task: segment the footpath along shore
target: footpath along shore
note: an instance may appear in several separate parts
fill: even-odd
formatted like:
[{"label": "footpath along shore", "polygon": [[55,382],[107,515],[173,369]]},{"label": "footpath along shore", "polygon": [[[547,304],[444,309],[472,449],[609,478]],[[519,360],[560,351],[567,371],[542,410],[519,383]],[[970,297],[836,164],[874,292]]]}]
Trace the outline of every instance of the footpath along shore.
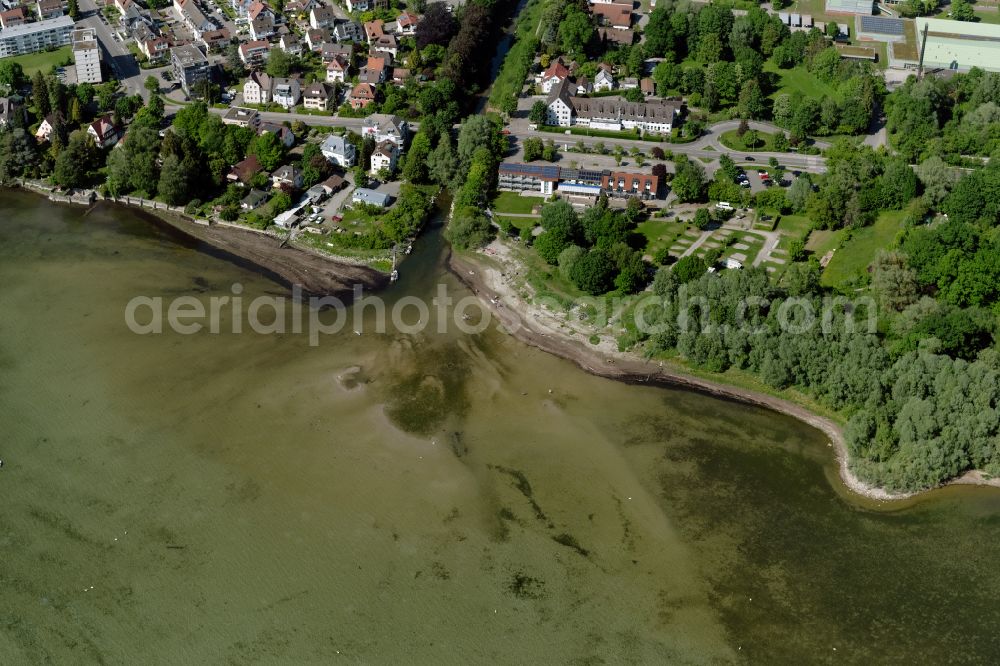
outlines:
[{"label": "footpath along shore", "polygon": [[389,284],[389,276],[366,265],[343,258],[327,255],[302,246],[283,244],[279,235],[228,223],[196,220],[183,213],[183,209],[157,202],[129,197],[106,200],[89,191],[72,195],[61,194],[39,184],[24,181],[21,186],[25,191],[40,194],[56,202],[93,207],[106,206],[127,208],[130,213],[141,217],[195,246],[202,244],[209,253],[260,273],[289,287],[299,285],[305,296],[334,296],[348,303],[354,292],[355,285],[361,285],[364,294],[377,291]]},{"label": "footpath along shore", "polygon": [[[488,306],[507,331],[523,342],[549,353],[571,361],[591,374],[631,383],[645,383],[684,388],[715,396],[763,407],[795,418],[821,431],[828,437],[836,455],[841,480],[850,491],[870,500],[885,501],[905,500],[930,491],[896,493],[864,482],[851,471],[846,441],[841,426],[831,419],[817,414],[803,406],[775,396],[690,375],[675,367],[642,358],[632,353],[621,352],[607,339],[594,346],[581,335],[574,337],[568,333],[565,319],[525,299],[507,276],[517,270],[516,260],[510,256],[502,242],[496,241],[485,250],[485,257],[451,254],[448,263],[449,269]],[[986,478],[981,472],[971,471],[943,485],[986,485],[1000,488],[1000,478]]]}]

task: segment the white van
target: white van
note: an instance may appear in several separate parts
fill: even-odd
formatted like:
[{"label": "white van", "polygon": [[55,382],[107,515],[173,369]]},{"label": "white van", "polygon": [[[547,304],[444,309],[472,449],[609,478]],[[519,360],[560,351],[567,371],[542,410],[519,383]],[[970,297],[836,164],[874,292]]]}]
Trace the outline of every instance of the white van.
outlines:
[{"label": "white van", "polygon": [[716,204],[716,208],[720,210],[727,211],[733,211],[734,208],[729,202],[721,201]]}]

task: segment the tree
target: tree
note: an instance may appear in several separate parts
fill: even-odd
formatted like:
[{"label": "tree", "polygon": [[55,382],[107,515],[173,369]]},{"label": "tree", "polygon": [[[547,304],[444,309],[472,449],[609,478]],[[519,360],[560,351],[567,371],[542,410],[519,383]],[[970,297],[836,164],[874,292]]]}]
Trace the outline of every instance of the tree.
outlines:
[{"label": "tree", "polygon": [[426,133],[418,132],[411,142],[402,171],[402,175],[408,182],[415,183],[426,182],[429,176],[428,160],[431,152],[431,142]]},{"label": "tree", "polygon": [[525,162],[531,162],[541,158],[544,150],[542,140],[535,137],[530,137],[523,140],[523,158]]},{"label": "tree", "polygon": [[553,162],[557,159],[557,150],[554,142],[550,139],[544,143],[542,154],[542,159],[546,161]]},{"label": "tree", "polygon": [[[578,259],[572,269],[571,276],[574,283],[578,288],[592,295],[597,295],[605,293],[613,287],[616,266],[609,252],[601,248],[593,248]],[[539,239],[545,236],[545,233]]]},{"label": "tree", "polygon": [[580,225],[578,217],[570,204],[564,200],[560,200],[542,207],[541,222],[544,232],[536,238],[534,245],[540,256],[549,263],[555,265],[558,261],[559,254],[576,240],[580,235]]},{"label": "tree", "polygon": [[908,266],[906,254],[896,251],[889,251],[879,250],[872,265],[872,286],[882,306],[889,311],[900,311],[917,300],[918,293],[916,272]]},{"label": "tree", "polygon": [[683,283],[690,282],[699,278],[706,272],[707,266],[702,258],[693,255],[689,255],[679,259],[672,267],[672,271],[677,280]]},{"label": "tree", "polygon": [[142,196],[151,197],[156,194],[159,178],[157,163],[160,151],[160,142],[156,127],[133,126],[129,131],[128,140],[110,152],[107,163],[107,184],[109,192],[116,196],[138,190]]},{"label": "tree", "polygon": [[144,88],[152,95],[158,94],[159,90],[159,83],[155,76],[149,75],[151,76],[147,76],[144,82]]},{"label": "tree", "polygon": [[416,44],[418,49],[423,49],[429,45],[434,44],[445,47],[458,30],[458,24],[447,5],[442,2],[433,2],[428,4],[422,19],[416,28]]},{"label": "tree", "polygon": [[594,28],[591,17],[576,6],[570,5],[562,21],[559,25],[558,32],[561,46],[564,51],[570,54],[582,54],[585,48],[594,36]]},{"label": "tree", "polygon": [[72,18],[74,22],[80,20],[81,16],[79,7],[78,0],[68,0],[68,15]]},{"label": "tree", "polygon": [[701,200],[705,184],[704,177],[704,171],[700,165],[685,158],[678,157],[675,175],[671,183],[672,188],[679,201],[686,203],[695,202]]},{"label": "tree", "polygon": [[32,78],[32,94],[34,105],[40,117],[45,118],[52,110],[50,104],[50,100],[46,78],[40,71],[36,71]]},{"label": "tree", "polygon": [[760,138],[758,133],[756,130],[750,129],[744,134],[743,138],[743,142],[746,147],[751,149],[757,146],[760,142]]},{"label": "tree", "polygon": [[738,111],[740,117],[744,118],[759,119],[764,117],[765,109],[765,99],[759,84],[756,79],[749,79],[742,85],[739,96]]},{"label": "tree", "polygon": [[777,152],[784,152],[788,151],[789,145],[788,139],[786,135],[782,130],[775,133],[773,141],[773,149]]},{"label": "tree", "polygon": [[451,182],[455,179],[457,168],[456,160],[450,136],[446,134],[441,137],[438,144],[432,152],[429,159],[428,165],[431,178],[440,185],[449,186]]},{"label": "tree", "polygon": [[279,48],[271,49],[267,60],[266,71],[269,76],[280,78],[287,78],[291,72],[292,64],[292,58],[286,52]]},{"label": "tree", "polygon": [[954,168],[947,164],[938,156],[932,156],[920,164],[916,169],[916,174],[924,190],[925,196],[929,198],[932,203],[938,203],[944,199],[960,178],[960,173]]},{"label": "tree", "polygon": [[706,230],[710,225],[712,220],[709,211],[705,208],[699,208],[696,213],[693,219],[693,223],[695,227],[701,230]]},{"label": "tree", "polygon": [[571,281],[573,269],[578,261],[586,252],[583,248],[577,245],[570,245],[561,252],[558,257],[558,263],[560,275],[565,279]]},{"label": "tree", "polygon": [[98,106],[101,111],[109,111],[112,107],[114,98],[117,92],[118,82],[107,82],[98,86],[96,90]]},{"label": "tree", "polygon": [[798,212],[805,210],[809,195],[813,193],[812,184],[807,174],[800,174],[788,189],[787,198],[793,211]]},{"label": "tree", "polygon": [[231,43],[226,47],[225,56],[226,68],[234,79],[240,79],[244,77],[247,72],[245,64],[240,54],[239,47],[236,43]]},{"label": "tree", "polygon": [[951,16],[954,20],[970,22],[979,21],[971,5],[965,0],[952,0],[950,7],[951,7]]},{"label": "tree", "polygon": [[[178,205],[190,200],[190,185],[189,174],[184,169],[180,158],[176,155],[168,155],[163,161],[162,167],[158,184],[158,193],[171,205]],[[196,174],[190,174],[192,178]]]},{"label": "tree", "polygon": [[534,124],[540,125],[546,123],[547,107],[544,101],[538,100],[533,104],[529,113],[529,121]]},{"label": "tree", "polygon": [[0,183],[6,184],[28,173],[37,166],[38,156],[35,139],[21,127],[14,127],[0,133]]},{"label": "tree", "polygon": [[248,155],[255,155],[260,163],[262,168],[267,171],[272,171],[278,167],[284,156],[284,147],[280,140],[274,132],[265,132],[252,140],[248,149]]},{"label": "tree", "polygon": [[20,63],[10,58],[0,60],[0,83],[11,88],[20,88],[27,80],[22,67]]},{"label": "tree", "polygon": [[69,142],[66,148],[60,152],[56,160],[52,176],[53,181],[60,186],[70,188],[80,187],[85,185],[91,171],[94,167],[96,155],[96,148],[91,137],[85,131],[77,130],[70,135]]},{"label": "tree", "polygon": [[448,240],[455,246],[461,249],[473,249],[481,247],[487,243],[490,237],[490,228],[489,221],[479,209],[464,207],[456,210],[455,214],[447,230]]},{"label": "tree", "polygon": [[638,103],[644,101],[644,96],[640,88],[631,88],[625,90],[622,94],[622,98],[629,102]]}]

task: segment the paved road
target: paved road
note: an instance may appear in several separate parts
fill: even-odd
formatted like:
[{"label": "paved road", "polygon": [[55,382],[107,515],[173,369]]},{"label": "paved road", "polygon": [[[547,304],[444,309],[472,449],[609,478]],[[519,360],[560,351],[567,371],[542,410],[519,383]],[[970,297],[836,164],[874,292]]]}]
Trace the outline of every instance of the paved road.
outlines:
[{"label": "paved road", "polygon": [[78,4],[81,14],[81,19],[77,24],[94,28],[102,48],[102,58],[109,66],[114,75],[122,84],[127,94],[145,94],[142,84],[144,77],[143,73],[134,57],[125,45],[115,40],[111,28],[100,14],[95,0],[79,0]]}]

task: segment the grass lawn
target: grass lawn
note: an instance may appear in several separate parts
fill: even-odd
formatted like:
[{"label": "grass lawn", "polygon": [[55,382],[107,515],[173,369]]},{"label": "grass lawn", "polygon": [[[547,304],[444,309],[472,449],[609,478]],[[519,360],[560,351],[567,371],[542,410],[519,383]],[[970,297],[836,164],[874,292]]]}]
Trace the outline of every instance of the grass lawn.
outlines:
[{"label": "grass lawn", "polygon": [[770,60],[764,63],[763,70],[777,75],[776,90],[770,97],[774,98],[781,94],[793,94],[797,92],[804,96],[819,100],[824,96],[830,96],[840,101],[840,96],[835,87],[822,81],[808,71],[803,64],[789,69],[780,69]]},{"label": "grass lawn", "polygon": [[[736,243],[733,245],[725,246],[725,240],[720,236],[713,236],[713,240],[720,240],[723,244],[723,251],[720,260],[723,263],[734,254],[744,255],[744,259],[736,258],[745,266],[751,266],[764,245],[764,238],[755,234],[743,231],[734,231],[730,238],[736,238]],[[748,249],[737,249],[734,245],[739,244],[748,246]],[[750,241],[744,240],[745,236],[752,236],[754,240]]]},{"label": "grass lawn", "polygon": [[533,228],[539,224],[540,220],[535,218],[517,217],[511,217],[499,215],[496,218],[498,222],[504,220],[511,223],[516,229]]},{"label": "grass lawn", "polygon": [[653,255],[662,248],[669,248],[674,245],[676,240],[687,228],[686,223],[679,222],[675,219],[661,219],[648,219],[637,225],[636,232],[646,238],[646,242],[643,253]]},{"label": "grass lawn", "polygon": [[45,51],[17,56],[15,56],[9,59],[21,64],[25,74],[30,77],[37,71],[41,71],[47,74],[53,66],[60,66],[67,61],[72,62],[72,52],[71,47],[67,46],[53,51]]},{"label": "grass lawn", "polygon": [[824,271],[821,282],[826,286],[837,287],[848,287],[863,276],[878,250],[888,247],[901,229],[905,214],[901,211],[883,211],[872,226],[853,231],[851,237],[843,242]]},{"label": "grass lawn", "polygon": [[777,229],[782,235],[791,238],[795,238],[804,239],[809,233],[812,223],[810,219],[803,215],[783,215],[779,221]]},{"label": "grass lawn", "polygon": [[761,152],[779,152],[774,147],[774,134],[759,131],[755,131],[759,139],[753,148],[747,147],[744,143],[743,139],[737,134],[737,130],[731,130],[723,133],[720,137],[720,142],[725,146],[731,149],[740,151]]},{"label": "grass lawn", "polygon": [[535,206],[543,203],[542,197],[530,197],[522,196],[515,192],[500,192],[493,203],[493,209],[498,213],[521,214],[530,214]]}]

